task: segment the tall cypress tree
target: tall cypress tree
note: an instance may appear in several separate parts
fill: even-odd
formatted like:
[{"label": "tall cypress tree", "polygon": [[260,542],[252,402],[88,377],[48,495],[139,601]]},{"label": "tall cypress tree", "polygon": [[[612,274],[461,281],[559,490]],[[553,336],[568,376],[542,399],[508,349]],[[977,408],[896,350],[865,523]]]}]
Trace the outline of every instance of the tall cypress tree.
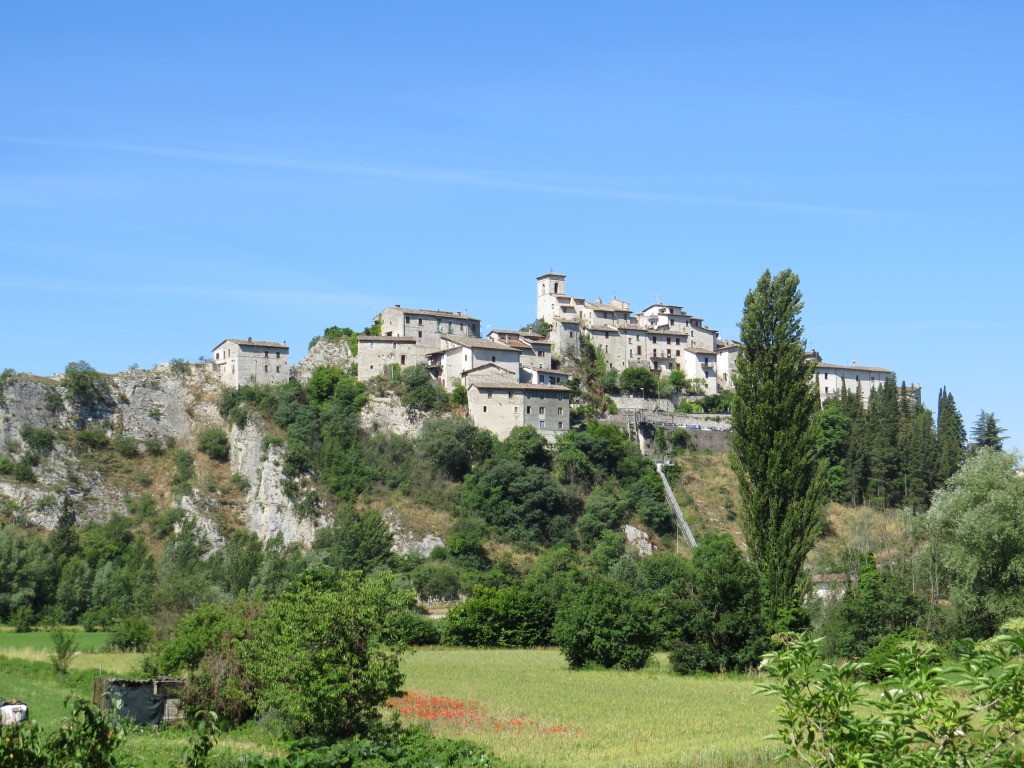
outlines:
[{"label": "tall cypress tree", "polygon": [[937,419],[937,431],[939,447],[939,453],[936,477],[938,483],[942,484],[958,470],[963,462],[966,449],[966,431],[962,417],[955,403],[954,397],[943,387],[940,392]]},{"label": "tall cypress tree", "polygon": [[803,305],[797,274],[785,269],[774,277],[766,270],[753,290],[747,294],[740,329],[741,349],[738,356],[733,410],[732,461],[738,477],[742,502],[741,522],[753,563],[757,566],[766,620],[775,629],[786,625],[799,608],[801,597],[796,587],[807,554],[821,528],[826,497],[822,462],[816,455],[815,416],[819,409],[818,389],[814,383],[815,362],[806,355],[800,316]]}]

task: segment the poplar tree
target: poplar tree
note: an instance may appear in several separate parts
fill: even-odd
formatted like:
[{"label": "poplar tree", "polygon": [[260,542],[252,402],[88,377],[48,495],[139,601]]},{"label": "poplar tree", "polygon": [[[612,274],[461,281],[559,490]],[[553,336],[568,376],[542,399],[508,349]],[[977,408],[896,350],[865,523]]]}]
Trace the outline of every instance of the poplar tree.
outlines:
[{"label": "poplar tree", "polygon": [[823,461],[817,458],[815,418],[819,408],[818,390],[814,382],[815,360],[806,354],[800,315],[803,305],[798,276],[788,269],[773,277],[767,269],[745,300],[743,317],[739,324],[741,345],[737,360],[731,459],[739,481],[741,500],[741,522],[752,561],[758,571],[764,614],[770,628],[784,628],[799,609],[801,598],[797,586],[807,554],[821,528],[827,492],[823,480]]}]

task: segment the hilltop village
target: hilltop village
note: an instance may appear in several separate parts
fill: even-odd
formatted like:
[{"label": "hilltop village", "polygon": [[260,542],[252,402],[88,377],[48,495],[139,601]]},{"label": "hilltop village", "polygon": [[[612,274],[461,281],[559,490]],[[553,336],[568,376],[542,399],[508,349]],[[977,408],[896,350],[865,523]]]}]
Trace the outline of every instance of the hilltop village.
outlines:
[{"label": "hilltop village", "polygon": [[[581,339],[587,338],[602,352],[608,365],[619,371],[641,366],[664,378],[676,371],[704,383],[704,393],[711,395],[732,390],[739,344],[705,325],[702,318],[687,313],[682,306],[657,302],[635,313],[628,302],[618,299],[592,301],[567,294],[565,274],[550,272],[536,278],[536,318],[548,332],[543,335],[532,330],[494,330],[481,338],[481,321],[464,313],[389,306],[378,315],[379,335],[359,335],[356,360],[359,379],[365,381],[403,367],[423,365],[449,393],[460,386],[467,392],[468,409],[474,423],[504,438],[517,426],[531,426],[552,442],[569,428],[569,391],[564,360],[579,354]],[[226,339],[213,350],[212,365],[221,381],[229,386],[283,382],[289,380],[288,347],[283,343],[248,340]],[[894,373],[886,368],[826,363],[814,352],[817,382],[822,400],[846,390],[859,392],[864,401]]]}]

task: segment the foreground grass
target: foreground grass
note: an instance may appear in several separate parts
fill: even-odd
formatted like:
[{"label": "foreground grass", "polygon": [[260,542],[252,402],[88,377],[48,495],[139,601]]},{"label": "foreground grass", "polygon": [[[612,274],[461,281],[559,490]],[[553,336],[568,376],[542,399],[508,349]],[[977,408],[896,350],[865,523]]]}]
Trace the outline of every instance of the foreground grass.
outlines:
[{"label": "foreground grass", "polygon": [[[517,766],[559,766],[565,768],[691,766],[768,766],[776,752],[763,738],[776,729],[772,700],[755,695],[755,682],[743,677],[682,677],[671,674],[663,660],[640,673],[605,670],[569,671],[558,650],[483,650],[430,648],[420,650],[403,661],[410,700],[421,714],[407,716],[408,722],[428,722],[436,734],[476,741]],[[468,715],[460,705],[470,705]]]}]

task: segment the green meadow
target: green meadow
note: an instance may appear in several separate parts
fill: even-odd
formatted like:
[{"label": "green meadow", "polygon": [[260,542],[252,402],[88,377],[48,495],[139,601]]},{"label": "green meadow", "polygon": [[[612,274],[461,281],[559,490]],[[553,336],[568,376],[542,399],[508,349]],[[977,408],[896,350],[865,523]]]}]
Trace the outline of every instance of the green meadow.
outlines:
[{"label": "green meadow", "polygon": [[557,649],[501,650],[425,648],[405,658],[407,721],[424,724],[440,735],[459,737],[480,743],[514,764],[525,766],[561,766],[567,768],[689,766],[768,766],[780,750],[764,737],[775,731],[774,701],[756,693],[755,679],[737,676],[680,677],[671,673],[664,658],[656,658],[647,669],[637,672],[606,670],[570,671]]},{"label": "green meadow", "polygon": [[[767,768],[779,748],[764,738],[775,730],[772,699],[756,694],[756,680],[739,676],[680,677],[671,673],[664,657],[656,657],[646,669],[636,672],[605,670],[570,671],[557,649],[495,650],[420,648],[404,657],[407,696],[394,704],[406,723],[426,726],[436,734],[475,741],[510,763],[524,768],[679,767]],[[106,633],[82,633],[70,674],[58,679],[46,659],[51,645],[46,632],[16,634],[0,631],[0,697],[27,701],[32,717],[48,730],[57,727],[65,712],[64,701],[70,696],[90,697],[93,678],[99,675],[133,676],[140,670],[140,654],[104,652]],[[159,732],[136,730],[130,733],[126,749],[138,766],[176,766],[189,737],[183,728],[163,728]],[[261,727],[252,725],[222,735],[218,749],[223,765],[236,764],[228,755],[279,752],[284,746]]]}]

